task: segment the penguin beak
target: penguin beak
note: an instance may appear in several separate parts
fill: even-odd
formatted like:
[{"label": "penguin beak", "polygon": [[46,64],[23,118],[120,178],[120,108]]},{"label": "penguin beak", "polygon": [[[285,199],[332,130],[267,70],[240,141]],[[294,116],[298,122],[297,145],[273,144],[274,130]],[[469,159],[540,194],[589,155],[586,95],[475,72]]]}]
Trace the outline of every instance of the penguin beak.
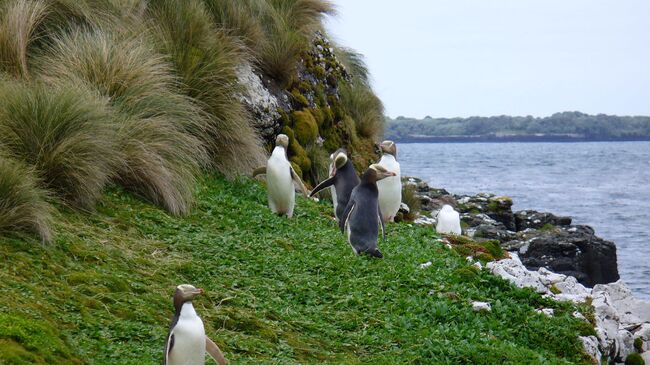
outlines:
[{"label": "penguin beak", "polygon": [[201,288],[197,288],[197,289],[195,293],[197,295],[199,295],[204,294],[205,291]]}]

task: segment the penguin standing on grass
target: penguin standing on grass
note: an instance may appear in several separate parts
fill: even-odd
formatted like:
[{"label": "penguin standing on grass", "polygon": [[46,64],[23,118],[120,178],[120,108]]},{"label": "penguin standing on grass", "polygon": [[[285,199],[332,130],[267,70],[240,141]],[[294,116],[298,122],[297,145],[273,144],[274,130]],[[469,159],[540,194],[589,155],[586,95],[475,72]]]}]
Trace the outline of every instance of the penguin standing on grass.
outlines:
[{"label": "penguin standing on grass", "polygon": [[215,343],[206,336],[202,320],[197,314],[193,306],[192,301],[195,297],[203,293],[203,290],[187,284],[177,286],[173,299],[175,311],[168,333],[164,352],[163,365],[201,365],[205,364],[205,356],[206,352],[220,365],[227,365],[227,362],[219,348]]},{"label": "penguin standing on grass", "polygon": [[346,236],[355,254],[368,254],[374,257],[382,258],[383,256],[377,246],[379,229],[381,228],[383,237],[385,238],[385,231],[378,199],[377,181],[381,180],[388,177],[395,176],[394,172],[388,171],[383,167],[373,163],[364,173],[358,186],[353,189],[350,198],[339,222],[339,226],[341,230]]},{"label": "penguin standing on grass", "polygon": [[393,222],[402,201],[402,189],[400,165],[396,160],[397,150],[396,144],[392,141],[388,140],[381,143],[380,147],[383,154],[380,160],[377,164],[383,167],[388,171],[395,173],[395,176],[389,177],[377,182],[379,194],[379,203],[383,216],[382,218],[384,222]]},{"label": "penguin standing on grass", "polygon": [[308,193],[302,181],[293,168],[287,157],[287,150],[289,143],[288,135],[281,134],[276,137],[276,145],[268,161],[266,166],[256,169],[253,174],[254,177],[260,174],[267,174],[267,185],[268,205],[272,212],[281,215],[285,215],[290,219],[293,215],[295,200],[295,183],[306,197]]},{"label": "penguin standing on grass", "polygon": [[436,230],[438,233],[453,234],[460,235],[462,231],[460,223],[460,216],[458,212],[453,209],[450,205],[444,204],[437,216]]},{"label": "penguin standing on grass", "polygon": [[333,186],[332,197],[336,219],[340,221],[344,210],[348,203],[352,190],[359,184],[360,180],[356,173],[352,164],[346,153],[345,149],[340,149],[332,154],[332,161],[330,177],[317,185],[308,196],[312,197],[317,193],[325,188]]}]

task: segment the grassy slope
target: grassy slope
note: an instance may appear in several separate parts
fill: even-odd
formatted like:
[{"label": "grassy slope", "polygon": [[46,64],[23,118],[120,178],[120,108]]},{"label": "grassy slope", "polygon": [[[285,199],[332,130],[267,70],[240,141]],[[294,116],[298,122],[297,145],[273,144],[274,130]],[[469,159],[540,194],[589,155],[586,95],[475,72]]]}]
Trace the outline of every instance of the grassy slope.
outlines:
[{"label": "grassy slope", "polygon": [[[273,216],[266,207],[265,188],[248,180],[231,183],[219,178],[208,178],[199,185],[198,203],[191,217],[176,219],[122,191],[114,190],[104,196],[95,215],[64,212],[56,228],[57,242],[46,247],[16,239],[0,239],[0,363],[159,364],[171,310],[171,295],[176,284],[189,282],[208,291],[195,302],[210,337],[217,341],[233,364],[358,363],[386,364],[475,363],[576,363],[583,362],[576,337],[584,325],[569,315],[575,308],[550,302],[527,290],[516,289],[488,273],[471,271],[464,259],[444,247],[431,229],[400,224],[388,226],[388,239],[380,245],[386,257],[383,261],[355,257],[330,218],[331,207],[299,198],[294,220]],[[491,301],[492,313],[474,313],[469,300]],[[536,307],[553,306],[560,315],[551,319],[534,312]],[[419,263],[433,261],[431,266],[421,270]]]}]

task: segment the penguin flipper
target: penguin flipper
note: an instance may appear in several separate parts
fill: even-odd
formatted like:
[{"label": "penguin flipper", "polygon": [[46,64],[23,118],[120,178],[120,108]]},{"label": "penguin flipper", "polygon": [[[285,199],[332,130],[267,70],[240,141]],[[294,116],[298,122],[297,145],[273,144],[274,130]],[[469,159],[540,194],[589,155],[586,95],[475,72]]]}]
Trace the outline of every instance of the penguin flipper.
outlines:
[{"label": "penguin flipper", "polygon": [[386,238],[385,229],[385,225],[383,220],[383,216],[380,208],[378,206],[378,217],[380,224],[382,235],[383,240],[387,239]]},{"label": "penguin flipper", "polygon": [[299,188],[305,197],[309,197],[309,196],[308,192],[301,179],[297,174],[293,168],[294,167],[290,167],[291,177],[294,182]]},{"label": "penguin flipper", "polygon": [[353,193],[346,207],[341,216],[341,219],[339,219],[339,226],[342,233],[344,233],[346,225],[355,206],[354,194],[354,190]]},{"label": "penguin flipper", "polygon": [[206,340],[206,351],[212,358],[216,362],[220,365],[226,365],[228,364],[223,354],[219,348],[210,338],[206,336],[205,338]]},{"label": "penguin flipper", "polygon": [[252,177],[254,178],[259,175],[266,174],[266,170],[267,168],[266,166],[262,166],[257,168],[253,171]]},{"label": "penguin flipper", "polygon": [[169,355],[174,345],[174,336],[173,332],[170,332],[167,339],[164,352],[163,365],[167,365],[168,361]]},{"label": "penguin flipper", "polygon": [[322,190],[328,187],[333,185],[335,181],[335,176],[332,176],[318,184],[311,192],[308,196],[312,197],[317,193]]}]

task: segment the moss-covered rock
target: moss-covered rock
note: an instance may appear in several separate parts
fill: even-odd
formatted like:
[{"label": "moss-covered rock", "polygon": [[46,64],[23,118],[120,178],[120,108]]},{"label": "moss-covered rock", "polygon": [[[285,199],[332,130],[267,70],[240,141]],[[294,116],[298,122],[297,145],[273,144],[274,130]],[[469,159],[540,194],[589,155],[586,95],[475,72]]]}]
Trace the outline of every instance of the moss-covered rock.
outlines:
[{"label": "moss-covered rock", "polygon": [[293,123],[293,129],[295,133],[295,138],[302,146],[306,146],[314,143],[318,136],[318,125],[314,117],[310,111],[306,109],[299,111],[294,111],[291,115]]},{"label": "moss-covered rock", "polygon": [[291,91],[291,93],[292,99],[294,104],[299,108],[305,108],[310,106],[310,104],[308,100],[305,95],[304,95],[297,89],[295,89]]},{"label": "moss-covered rock", "polygon": [[639,353],[633,353],[629,355],[628,356],[625,361],[625,365],[645,365],[645,361]]}]

